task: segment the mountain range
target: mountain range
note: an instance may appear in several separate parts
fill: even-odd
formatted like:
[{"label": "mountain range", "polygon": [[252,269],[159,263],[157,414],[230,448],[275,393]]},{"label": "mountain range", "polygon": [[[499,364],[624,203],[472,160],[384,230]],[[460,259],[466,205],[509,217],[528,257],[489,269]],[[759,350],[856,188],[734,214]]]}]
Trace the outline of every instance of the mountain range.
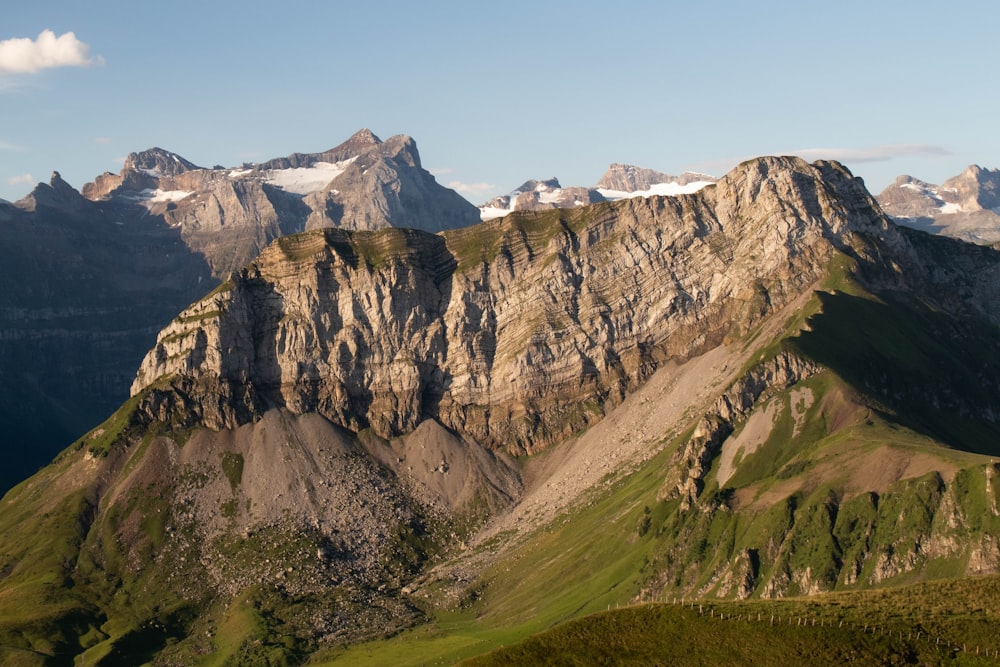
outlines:
[{"label": "mountain range", "polygon": [[[716,182],[673,196],[651,195],[524,211],[446,231],[352,229],[323,225],[273,239],[256,256],[226,275],[206,251],[184,255],[183,175],[193,172],[180,158],[135,159],[130,173],[98,180],[83,191],[110,206],[129,176],[151,227],[173,241],[182,258],[201,258],[203,293],[176,311],[138,361],[128,401],[0,501],[0,652],[25,664],[419,664],[430,660],[454,661],[519,641],[558,623],[628,604],[678,598],[707,604],[895,587],[1000,572],[1000,253],[995,249],[897,225],[843,164],[771,156],[744,162]],[[252,177],[263,192],[280,186],[285,193],[304,167],[297,156],[255,171],[216,176],[230,185]],[[56,217],[53,201],[73,201],[72,190],[56,181],[34,194],[34,209]],[[935,663],[935,645],[886,646],[884,661],[914,659]],[[343,165],[343,154],[325,155],[323,164]]]},{"label": "mountain range", "polygon": [[643,196],[659,195],[666,196],[692,193],[703,187],[716,181],[715,177],[688,172],[677,177],[653,170],[614,162],[594,187],[562,187],[557,178],[542,180],[529,180],[508,194],[497,197],[479,206],[483,220],[501,217],[515,211],[572,208],[600,202]]},{"label": "mountain range", "polygon": [[900,176],[877,197],[884,211],[902,224],[979,244],[994,244],[1000,241],[1000,170],[983,169],[977,165],[971,165],[959,175],[947,180],[940,186],[928,183],[907,175]]},{"label": "mountain range", "polygon": [[304,230],[332,226],[354,229],[376,229],[394,225],[433,231],[476,223],[479,211],[455,192],[439,185],[421,165],[414,140],[402,135],[384,141],[363,129],[338,146],[322,153],[299,154],[235,168],[202,168],[177,155],[158,148],[130,154],[119,174],[104,173],[77,192],[56,173],[20,202],[0,204],[0,243],[4,249],[0,280],[5,287],[0,302],[0,416],[8,465],[0,476],[0,489],[9,488],[111,412],[126,398],[137,366],[157,334],[179,311],[257,256],[274,238]]}]

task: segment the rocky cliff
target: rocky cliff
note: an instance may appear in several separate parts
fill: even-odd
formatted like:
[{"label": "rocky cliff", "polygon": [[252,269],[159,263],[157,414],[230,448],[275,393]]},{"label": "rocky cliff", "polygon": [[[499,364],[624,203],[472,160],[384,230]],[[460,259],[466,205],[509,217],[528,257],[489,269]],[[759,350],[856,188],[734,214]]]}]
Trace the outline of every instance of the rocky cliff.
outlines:
[{"label": "rocky cliff", "polygon": [[873,253],[855,234],[898,236],[860,184],[843,167],[830,163],[808,164],[793,158],[768,158],[745,163],[713,186],[693,196],[626,200],[574,210],[523,214],[438,236],[399,230],[365,233],[324,230],[282,239],[211,295],[187,309],[165,329],[143,363],[132,389],[156,420],[231,427],[254,420],[270,407],[286,407],[297,413],[316,411],[354,431],[369,428],[385,438],[405,433],[429,416],[491,448],[532,453],[589,425],[641,383],[666,359],[685,359],[743,334],[819,279],[836,249]]}]

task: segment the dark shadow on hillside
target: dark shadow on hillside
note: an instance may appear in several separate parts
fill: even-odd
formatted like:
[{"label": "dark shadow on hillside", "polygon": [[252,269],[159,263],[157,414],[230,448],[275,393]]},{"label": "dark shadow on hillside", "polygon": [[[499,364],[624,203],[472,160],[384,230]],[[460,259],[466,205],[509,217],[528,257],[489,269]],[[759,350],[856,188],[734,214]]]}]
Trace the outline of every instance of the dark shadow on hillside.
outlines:
[{"label": "dark shadow on hillside", "polygon": [[823,311],[808,320],[810,329],[792,340],[792,345],[804,354],[829,367],[873,402],[872,407],[902,425],[940,440],[954,448],[989,455],[1000,455],[1000,348],[996,342],[1000,333],[997,328],[979,320],[955,318],[902,295],[882,294],[880,302],[839,292],[833,293],[819,292]]},{"label": "dark shadow on hillside", "polygon": [[0,473],[0,493],[35,472],[75,439],[101,422],[128,398],[130,385],[145,353],[154,345],[157,332],[190,303],[216,285],[204,256],[191,251],[180,237],[180,229],[169,227],[160,216],[136,217],[135,208],[87,202],[72,212],[40,206],[34,211],[19,210],[0,226],[0,246],[3,250],[0,280],[0,400],[0,450],[8,463]]}]

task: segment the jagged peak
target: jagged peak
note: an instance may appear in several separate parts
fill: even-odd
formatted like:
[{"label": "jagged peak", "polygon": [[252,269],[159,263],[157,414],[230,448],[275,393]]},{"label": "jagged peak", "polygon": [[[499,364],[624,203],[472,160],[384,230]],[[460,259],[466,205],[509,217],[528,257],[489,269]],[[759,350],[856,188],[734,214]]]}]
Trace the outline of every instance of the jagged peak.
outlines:
[{"label": "jagged peak", "polygon": [[[345,161],[367,153],[383,145],[382,140],[366,127],[353,134],[350,138],[338,145],[325,151],[313,153],[306,153],[296,152],[282,158],[275,158],[259,164],[255,166],[261,170],[310,167],[319,162],[328,162],[333,163]],[[389,142],[396,138],[392,137]]]},{"label": "jagged peak", "polygon": [[79,210],[86,200],[79,192],[63,179],[58,171],[53,171],[48,184],[39,182],[29,195],[18,201],[15,205],[20,208],[31,211],[40,207],[54,208],[69,211]]},{"label": "jagged peak", "polygon": [[351,156],[357,155],[383,143],[381,139],[368,128],[362,128],[349,137],[348,139],[335,147],[324,152],[323,155],[334,154],[342,154]]},{"label": "jagged peak", "polygon": [[55,191],[61,195],[66,196],[79,197],[80,193],[62,178],[61,174],[57,171],[53,171],[50,177],[49,186]]}]

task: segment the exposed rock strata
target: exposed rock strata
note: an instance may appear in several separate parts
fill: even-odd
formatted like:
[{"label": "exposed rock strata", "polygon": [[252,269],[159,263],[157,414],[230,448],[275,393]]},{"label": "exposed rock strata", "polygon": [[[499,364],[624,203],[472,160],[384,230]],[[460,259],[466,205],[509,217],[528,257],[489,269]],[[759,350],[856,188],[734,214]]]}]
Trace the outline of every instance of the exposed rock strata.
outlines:
[{"label": "exposed rock strata", "polygon": [[410,431],[428,416],[493,448],[533,452],[594,422],[668,358],[685,358],[745,332],[817,280],[838,247],[859,256],[887,251],[859,239],[874,232],[906,245],[858,181],[834,162],[809,165],[793,158],[763,158],[743,164],[715,185],[693,196],[626,200],[570,211],[524,214],[439,236],[413,232],[349,233],[335,229],[281,239],[216,293],[189,308],[164,331],[139,372],[132,393],[142,393],[151,418],[167,421],[189,420],[220,428],[254,420],[269,407],[284,406],[295,412],[316,411],[354,431],[370,427],[385,438]]}]

